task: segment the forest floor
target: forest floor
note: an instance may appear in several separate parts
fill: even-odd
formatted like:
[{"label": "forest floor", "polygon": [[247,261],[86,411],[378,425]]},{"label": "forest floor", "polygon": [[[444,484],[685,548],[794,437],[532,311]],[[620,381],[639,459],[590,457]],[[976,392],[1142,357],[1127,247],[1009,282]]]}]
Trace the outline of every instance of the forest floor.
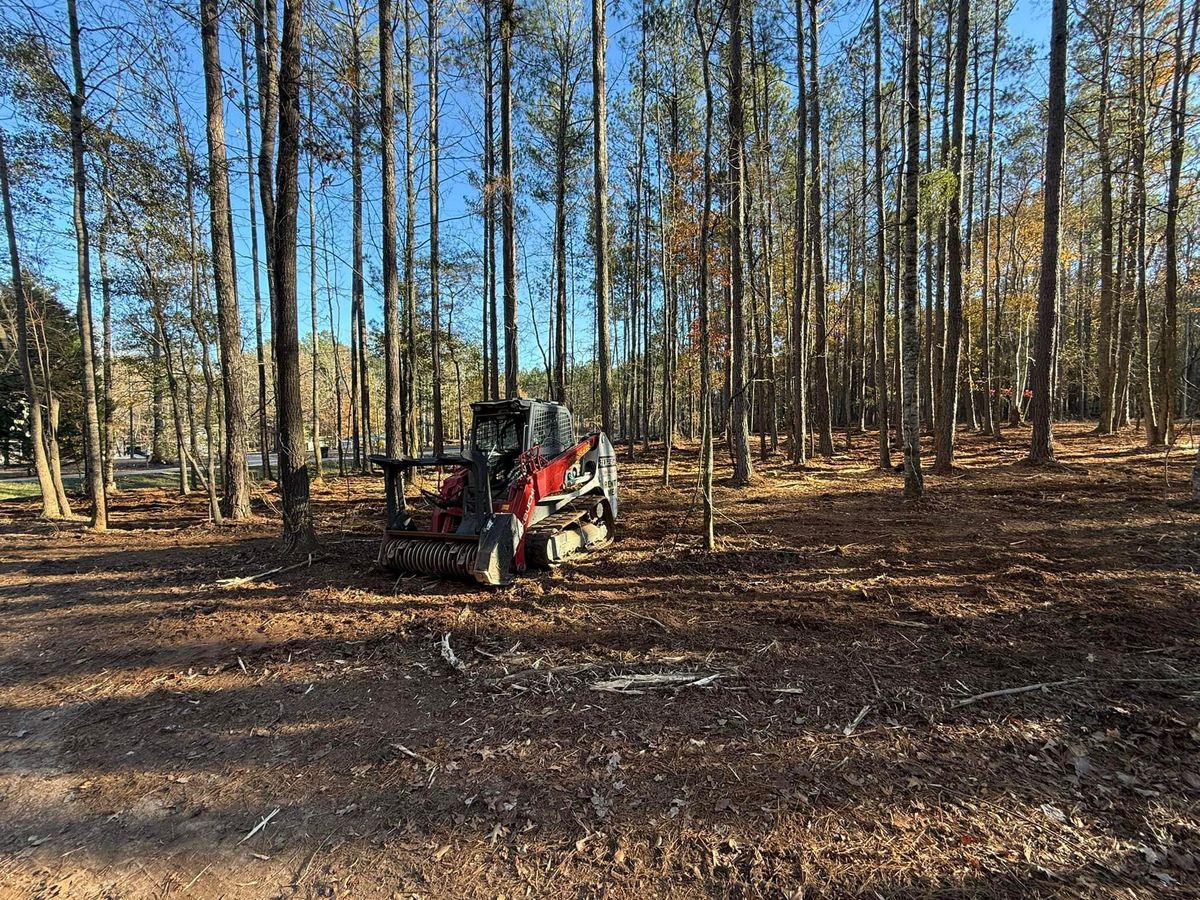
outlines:
[{"label": "forest floor", "polygon": [[[1010,431],[1001,443],[962,433],[957,474],[928,478],[924,501],[905,503],[899,475],[874,470],[873,435],[858,436],[855,450],[799,471],[779,457],[761,467],[749,490],[718,485],[720,548],[706,556],[696,542],[695,451],[677,451],[672,488],[659,487],[660,456],[622,464],[620,540],[606,553],[496,591],[387,575],[373,567],[383,499],[378,479],[329,480],[315,494],[323,546],[309,563],[237,585],[223,582],[278,567],[276,522],[264,496],[259,520],[239,527],[208,528],[202,500],[150,489],[118,495],[105,536],[37,521],[30,500],[0,506],[0,895],[7,897],[601,897],[1200,896],[1200,513],[1182,507],[1192,458],[1187,439],[1171,458],[1137,450],[1135,435],[1099,439],[1080,425],[1058,428],[1060,469],[1021,467],[1028,431]],[[614,676],[665,673],[678,681],[622,688]],[[464,670],[450,668],[439,649],[445,634]]]}]

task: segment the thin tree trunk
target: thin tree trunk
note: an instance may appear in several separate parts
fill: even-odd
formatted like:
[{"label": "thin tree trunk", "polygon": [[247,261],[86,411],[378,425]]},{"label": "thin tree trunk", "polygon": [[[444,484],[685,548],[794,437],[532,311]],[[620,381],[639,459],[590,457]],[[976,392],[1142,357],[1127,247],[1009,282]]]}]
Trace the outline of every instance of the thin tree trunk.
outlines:
[{"label": "thin tree trunk", "polygon": [[440,457],[444,450],[444,430],[442,402],[440,295],[439,200],[439,120],[438,103],[439,29],[437,0],[428,0],[428,42],[429,166],[430,260],[431,358],[433,454]]},{"label": "thin tree trunk", "polygon": [[699,245],[700,401],[700,482],[702,498],[702,532],[705,550],[710,552],[715,549],[714,512],[712,489],[713,459],[712,455],[711,348],[709,301],[709,244],[711,221],[712,187],[712,137],[714,113],[714,101],[711,81],[709,57],[719,22],[714,27],[714,39],[706,39],[701,19],[700,0],[693,0],[693,16],[701,51],[701,63],[705,100],[704,140],[702,177],[703,181]]},{"label": "thin tree trunk", "polygon": [[81,31],[76,8],[76,0],[67,0],[70,48],[73,72],[69,119],[73,170],[73,215],[76,242],[78,297],[77,311],[81,340],[82,388],[84,411],[84,433],[89,493],[93,506],[90,524],[93,530],[101,532],[107,530],[107,506],[103,480],[103,465],[97,397],[91,299],[90,243],[86,206],[87,182],[83,117],[87,88],[84,78],[80,42]]},{"label": "thin tree trunk", "polygon": [[412,65],[413,50],[412,31],[412,0],[404,0],[404,101],[405,123],[405,180],[406,208],[404,254],[404,324],[406,343],[405,368],[402,389],[402,397],[405,414],[403,450],[415,456],[419,451],[420,441],[417,425],[416,390],[417,369],[416,328],[417,294],[415,280],[415,243],[416,193],[415,189],[414,104]]},{"label": "thin tree trunk", "polygon": [[1098,433],[1107,434],[1114,430],[1115,382],[1114,310],[1117,306],[1115,299],[1113,233],[1113,167],[1110,143],[1111,139],[1109,115],[1110,91],[1112,13],[1104,10],[1101,14],[1104,31],[1098,37],[1100,57],[1100,73],[1097,132],[1098,160],[1100,171],[1101,209],[1100,232],[1100,281],[1097,362],[1099,389],[1099,410]]},{"label": "thin tree trunk", "polygon": [[241,369],[242,341],[240,315],[236,291],[236,276],[233,254],[229,181],[224,122],[224,81],[221,69],[220,44],[220,23],[217,0],[200,0],[200,13],[205,82],[212,262],[212,271],[216,296],[219,353],[221,362],[224,417],[224,444],[221,513],[234,521],[250,517],[250,494],[246,461],[246,408]]},{"label": "thin tree trunk", "polygon": [[879,467],[884,470],[890,470],[892,466],[890,452],[888,392],[888,365],[886,333],[886,265],[884,195],[883,182],[882,93],[881,0],[873,0],[872,38],[873,42],[873,92],[872,96],[874,140],[873,149],[874,173],[873,196],[875,211],[875,306],[874,329],[876,409],[879,434]]},{"label": "thin tree trunk", "polygon": [[104,211],[98,236],[98,260],[100,268],[102,301],[102,372],[104,403],[102,428],[104,465],[104,483],[106,492],[112,494],[118,491],[115,475],[116,467],[116,438],[113,345],[112,310],[112,283],[108,262],[108,241],[111,225],[111,202],[108,189],[108,170],[105,162],[101,189]]},{"label": "thin tree trunk", "polygon": [[1179,376],[1177,360],[1178,334],[1178,219],[1180,204],[1180,185],[1186,128],[1189,80],[1194,61],[1198,25],[1200,21],[1200,6],[1193,6],[1190,37],[1185,55],[1183,37],[1186,12],[1184,2],[1180,0],[1176,30],[1174,72],[1170,113],[1171,135],[1164,242],[1165,252],[1164,317],[1161,340],[1162,386],[1160,425],[1162,439],[1169,444],[1175,441],[1175,408]]},{"label": "thin tree trunk", "polygon": [[1138,31],[1137,94],[1133,132],[1133,183],[1136,224],[1136,239],[1135,294],[1138,328],[1137,358],[1146,445],[1151,447],[1161,444],[1162,440],[1155,401],[1146,268],[1148,263],[1147,235],[1148,203],[1146,181],[1147,106],[1148,102],[1146,43],[1146,0],[1140,0],[1137,7]]},{"label": "thin tree trunk", "polygon": [[963,250],[962,187],[966,174],[963,154],[966,85],[970,30],[970,0],[956,0],[956,34],[953,72],[951,130],[948,167],[953,176],[954,186],[950,193],[946,224],[947,299],[945,344],[942,363],[940,410],[935,431],[935,471],[945,474],[952,470],[955,430],[958,409],[959,359],[963,325]]},{"label": "thin tree trunk", "polygon": [[396,153],[394,141],[395,111],[394,42],[394,23],[393,0],[380,0],[378,14],[380,61],[380,122],[382,201],[382,254],[385,378],[385,452],[390,458],[400,455],[404,442],[403,401],[402,397],[399,304],[399,280],[397,262],[397,245],[398,223],[396,177]]},{"label": "thin tree trunk", "polygon": [[745,241],[745,182],[744,159],[745,151],[742,55],[742,0],[731,0],[731,20],[729,46],[730,85],[728,110],[729,142],[728,154],[730,201],[731,332],[730,339],[732,352],[731,407],[731,425],[734,462],[733,481],[735,486],[748,485],[752,477],[753,467],[749,443],[747,401],[746,322],[744,309],[745,291],[743,254]]},{"label": "thin tree trunk", "polygon": [[[310,431],[315,467],[313,479],[317,484],[323,482],[323,465],[321,452],[320,397],[318,375],[320,349],[317,280],[317,233],[315,203],[315,154],[310,151],[307,155],[307,190],[309,238],[310,348],[311,357],[310,366],[311,391],[310,396],[311,427]],[[313,81],[316,75],[309,69],[308,97],[309,129],[314,129]]]},{"label": "thin tree trunk", "polygon": [[918,373],[920,354],[918,319],[918,239],[920,142],[919,81],[919,0],[907,0],[908,36],[906,47],[907,70],[905,82],[907,99],[905,104],[906,126],[905,138],[903,282],[902,323],[902,389],[905,496],[910,499],[920,499],[924,489],[920,455],[920,397],[918,391]]},{"label": "thin tree trunk", "polygon": [[519,395],[519,356],[517,310],[517,272],[515,239],[515,217],[512,120],[512,44],[514,23],[514,0],[501,0],[500,38],[501,42],[501,167],[502,229],[504,293],[505,395],[511,398]]},{"label": "thin tree trunk", "polygon": [[795,0],[797,101],[795,188],[796,206],[794,223],[792,353],[791,364],[792,386],[792,434],[791,457],[793,463],[804,465],[807,459],[808,444],[807,399],[808,367],[807,332],[807,213],[807,135],[808,127],[803,0]]},{"label": "thin tree trunk", "polygon": [[276,193],[278,205],[273,218],[275,236],[274,271],[275,297],[272,336],[277,368],[277,405],[281,449],[279,463],[283,513],[283,543],[286,551],[310,552],[316,543],[309,497],[309,479],[305,453],[299,353],[296,258],[297,254],[298,168],[300,145],[301,32],[302,22],[301,0],[284,0],[283,31],[281,44],[278,99],[279,107],[279,148]]},{"label": "thin tree trunk", "polygon": [[[276,0],[255,0],[255,48],[260,138],[257,165],[258,184],[264,231],[270,321],[274,322],[276,297],[274,252],[275,230],[274,169],[278,107],[276,76],[276,64],[278,49]],[[262,402],[264,442],[263,450],[264,472],[269,479],[272,475],[269,454],[274,447],[277,428],[268,430],[265,419],[266,404],[264,396]],[[265,393],[267,378],[265,359],[260,368],[260,389]],[[258,336],[261,345],[261,322],[258,322]]]},{"label": "thin tree trunk", "polygon": [[612,411],[609,321],[609,294],[608,149],[607,145],[606,76],[606,62],[607,44],[605,0],[591,0],[592,64],[593,88],[593,142],[595,274],[596,338],[596,354],[600,387],[601,422],[603,430],[611,436],[613,424]]},{"label": "thin tree trunk", "polygon": [[34,376],[28,343],[29,319],[29,299],[21,266],[10,189],[8,164],[3,133],[0,133],[0,194],[4,207],[6,236],[8,241],[12,283],[15,300],[17,350],[18,364],[29,408],[28,418],[34,467],[41,495],[42,517],[59,520],[72,515],[69,506],[65,507],[58,501],[61,494],[65,501],[65,493],[56,487],[53,474],[48,460],[43,418],[44,412],[41,394]]},{"label": "thin tree trunk", "polygon": [[815,306],[814,327],[815,353],[815,408],[818,448],[821,455],[829,460],[833,454],[830,387],[829,382],[825,258],[823,251],[821,127],[818,0],[808,0],[810,21],[809,86],[811,176],[809,205],[812,264],[813,301]]},{"label": "thin tree trunk", "polygon": [[[1031,413],[1033,431],[1029,460],[1035,464],[1053,460],[1051,379],[1054,368],[1054,338],[1057,322],[1057,274],[1059,250],[1063,160],[1065,137],[1066,103],[1067,0],[1053,0],[1050,54],[1048,119],[1046,145],[1042,252],[1038,288],[1037,322],[1031,388],[1032,392]],[[1014,387],[1014,401],[1018,400],[1020,385]]]}]

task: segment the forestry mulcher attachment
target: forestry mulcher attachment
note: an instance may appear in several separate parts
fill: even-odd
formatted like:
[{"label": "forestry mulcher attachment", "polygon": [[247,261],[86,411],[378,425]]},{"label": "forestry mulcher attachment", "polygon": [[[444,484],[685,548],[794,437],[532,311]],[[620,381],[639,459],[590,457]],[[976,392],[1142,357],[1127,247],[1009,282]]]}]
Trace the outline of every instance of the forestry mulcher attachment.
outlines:
[{"label": "forestry mulcher attachment", "polygon": [[[460,455],[413,458],[370,457],[384,472],[388,520],[377,560],[383,568],[402,573],[472,578],[484,585],[508,585],[514,572],[555,566],[574,553],[602,548],[612,541],[617,513],[617,477],[615,453],[608,437],[600,431],[577,441],[570,410],[558,403],[518,398],[474,403],[469,442]],[[416,528],[405,501],[405,477],[416,467],[439,467],[454,470],[442,481],[439,492],[420,491],[434,508],[428,531]]]}]

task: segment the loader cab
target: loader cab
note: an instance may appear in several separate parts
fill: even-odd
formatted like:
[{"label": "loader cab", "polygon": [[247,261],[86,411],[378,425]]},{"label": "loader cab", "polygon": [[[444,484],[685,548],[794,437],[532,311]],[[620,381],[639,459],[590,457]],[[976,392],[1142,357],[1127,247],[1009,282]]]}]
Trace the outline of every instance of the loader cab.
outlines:
[{"label": "loader cab", "polygon": [[511,465],[522,452],[533,447],[540,447],[543,457],[552,458],[575,444],[573,419],[567,407],[558,403],[517,398],[509,400],[472,403],[473,419],[470,444],[473,453]]}]

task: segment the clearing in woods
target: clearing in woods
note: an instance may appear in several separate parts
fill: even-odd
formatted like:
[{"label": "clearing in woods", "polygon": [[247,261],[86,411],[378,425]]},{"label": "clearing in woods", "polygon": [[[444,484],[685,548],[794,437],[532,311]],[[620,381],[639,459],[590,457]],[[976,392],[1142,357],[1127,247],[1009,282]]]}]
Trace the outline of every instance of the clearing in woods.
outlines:
[{"label": "clearing in woods", "polygon": [[221,581],[278,567],[275,521],[217,530],[204,526],[204,500],[151,491],[121,493],[111,505],[115,531],[102,537],[35,521],[33,502],[5,503],[0,521],[0,894],[31,897],[292,896],[567,897],[897,895],[906,894],[1195,896],[1200,889],[1200,513],[1183,508],[1191,457],[1185,445],[1169,460],[1071,425],[1059,429],[1061,469],[1021,468],[1028,432],[1011,432],[1002,444],[963,435],[959,475],[928,479],[928,498],[914,506],[901,500],[899,476],[873,471],[870,435],[832,467],[768,465],[750,490],[717,489],[722,541],[712,556],[696,549],[695,453],[681,452],[672,488],[661,489],[654,457],[622,464],[623,521],[611,552],[501,590],[391,577],[372,568],[382,503],[378,480],[335,481],[317,498],[323,548],[307,565],[236,584]]}]

